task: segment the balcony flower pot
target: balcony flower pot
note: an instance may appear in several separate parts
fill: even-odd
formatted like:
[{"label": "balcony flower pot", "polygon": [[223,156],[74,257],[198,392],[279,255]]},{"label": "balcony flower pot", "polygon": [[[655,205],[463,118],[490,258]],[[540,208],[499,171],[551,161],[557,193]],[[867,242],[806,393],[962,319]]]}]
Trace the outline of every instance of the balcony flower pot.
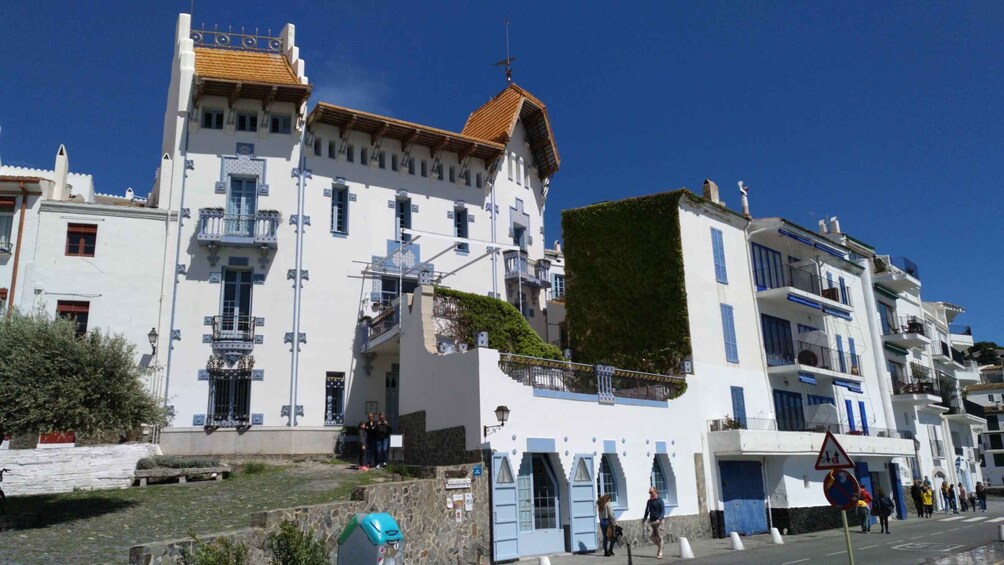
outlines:
[{"label": "balcony flower pot", "polygon": [[818,364],[818,359],[817,355],[813,352],[809,350],[802,350],[798,355],[797,359],[799,364],[816,367]]}]

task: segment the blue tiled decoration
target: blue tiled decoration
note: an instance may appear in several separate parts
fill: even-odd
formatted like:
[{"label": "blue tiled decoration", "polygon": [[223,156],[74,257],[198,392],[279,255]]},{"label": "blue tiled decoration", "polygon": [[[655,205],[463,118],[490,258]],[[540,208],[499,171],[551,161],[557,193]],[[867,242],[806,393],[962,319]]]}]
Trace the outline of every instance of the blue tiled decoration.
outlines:
[{"label": "blue tiled decoration", "polygon": [[212,284],[220,284],[222,281],[222,272],[209,272],[208,282]]},{"label": "blue tiled decoration", "polygon": [[202,343],[207,344],[212,343],[212,335],[210,334],[203,334],[202,337]]},{"label": "blue tiled decoration", "polygon": [[332,195],[332,189],[328,188],[324,188],[326,189],[323,189],[323,196],[326,197],[331,197]]},{"label": "blue tiled decoration", "polygon": [[387,204],[388,204],[388,208],[393,209],[396,207],[396,204],[394,200],[389,200]]},{"label": "blue tiled decoration", "polygon": [[265,318],[263,317],[256,317],[255,320],[255,326],[258,327],[264,327],[265,323]]},{"label": "blue tiled decoration", "polygon": [[254,156],[254,144],[246,143],[237,143],[235,153],[237,155],[243,155]]},{"label": "blue tiled decoration", "polygon": [[269,195],[270,188],[269,184],[263,183],[258,185],[257,190],[258,195],[265,196]]},{"label": "blue tiled decoration", "polygon": [[182,218],[189,218],[191,217],[189,208],[182,208],[181,210],[181,214],[180,214]]},{"label": "blue tiled decoration", "polygon": [[202,381],[208,381],[209,379],[209,371],[206,369],[201,369],[198,371],[198,375],[197,380]]},{"label": "blue tiled decoration", "polygon": [[251,424],[259,426],[263,425],[263,413],[253,413],[251,416]]},{"label": "blue tiled decoration", "polygon": [[252,369],[252,381],[264,381],[264,369]]},{"label": "blue tiled decoration", "polygon": [[214,316],[204,316],[203,321],[203,325],[206,326],[213,326]]},{"label": "blue tiled decoration", "polygon": [[348,200],[352,202],[358,201],[357,200],[357,196],[355,193],[351,193],[351,191],[348,196]]},{"label": "blue tiled decoration", "polygon": [[412,213],[418,213],[419,211],[419,205],[417,204],[412,204]]},{"label": "blue tiled decoration", "polygon": [[448,210],[447,213],[447,218],[450,219],[454,219],[454,211],[452,210]]},{"label": "blue tiled decoration", "polygon": [[215,184],[215,193],[218,194],[225,194],[226,192],[226,183],[223,181],[217,181]]},{"label": "blue tiled decoration", "polygon": [[469,223],[473,223],[475,222],[475,218],[474,214],[468,213],[468,221]]},{"label": "blue tiled decoration", "polygon": [[206,421],[206,414],[193,414],[192,426],[204,426]]},{"label": "blue tiled decoration", "polygon": [[177,330],[171,330],[171,339],[173,340],[180,341],[182,338],[181,330],[175,329]]},{"label": "blue tiled decoration", "polygon": [[263,344],[263,335],[256,335],[255,338],[255,344]]}]

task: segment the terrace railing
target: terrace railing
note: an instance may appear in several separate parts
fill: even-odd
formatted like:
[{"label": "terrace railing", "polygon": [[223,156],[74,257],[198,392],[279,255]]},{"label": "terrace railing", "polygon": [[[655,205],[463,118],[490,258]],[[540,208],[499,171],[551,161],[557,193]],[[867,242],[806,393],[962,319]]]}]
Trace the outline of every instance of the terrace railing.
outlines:
[{"label": "terrace railing", "polygon": [[782,366],[800,364],[850,374],[859,374],[860,368],[860,356],[819,345],[796,341],[790,349],[783,344],[779,347],[768,347],[766,353],[768,366]]},{"label": "terrace railing", "polygon": [[859,426],[852,427],[845,423],[839,423],[807,420],[801,419],[784,419],[780,420],[756,418],[722,418],[708,421],[709,431],[747,430],[764,431],[799,432],[823,433],[830,432],[835,434],[854,435],[865,435],[873,437],[882,437],[906,439],[913,439],[913,432],[870,427],[866,430]]}]

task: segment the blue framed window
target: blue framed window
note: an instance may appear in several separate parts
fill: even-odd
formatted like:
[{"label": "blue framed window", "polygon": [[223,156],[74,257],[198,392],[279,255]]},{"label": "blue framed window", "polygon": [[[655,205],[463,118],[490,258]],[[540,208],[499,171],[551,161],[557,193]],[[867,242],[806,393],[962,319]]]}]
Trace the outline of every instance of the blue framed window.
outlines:
[{"label": "blue framed window", "polygon": [[345,372],[327,372],[325,382],[325,426],[341,425],[344,420],[344,392]]},{"label": "blue framed window", "polygon": [[839,277],[838,281],[840,290],[840,300],[842,304],[849,304],[848,297],[848,293],[844,277]]},{"label": "blue framed window", "polygon": [[807,404],[811,406],[814,405],[828,404],[834,406],[835,406],[835,399],[832,397],[817,395],[808,394],[806,397],[807,399]]},{"label": "blue framed window", "polygon": [[410,241],[410,235],[406,234],[402,235],[400,232],[401,228],[411,229],[411,198],[405,198],[396,200],[395,213],[395,241]]},{"label": "blue framed window", "polygon": [[255,132],[258,130],[258,117],[257,113],[250,113],[238,112],[236,118],[236,131]]},{"label": "blue framed window", "polygon": [[865,401],[858,401],[859,409],[859,413],[861,422],[861,426],[862,430],[865,435],[869,435],[869,431],[867,415]]},{"label": "blue framed window", "polygon": [[552,274],[552,298],[559,298],[564,297],[565,291],[565,275],[559,274]]},{"label": "blue framed window", "polygon": [[270,133],[288,134],[291,133],[291,127],[292,119],[290,115],[278,115],[272,114],[270,121]]},{"label": "blue framed window", "polygon": [[715,273],[717,282],[724,284],[728,284],[727,272],[726,265],[722,231],[715,228],[711,228],[711,235]]},{"label": "blue framed window", "polygon": [[[462,238],[468,238],[468,211],[464,208],[454,208],[454,236]],[[469,251],[469,243],[457,243],[456,251],[465,253]]]},{"label": "blue framed window", "polygon": [[733,307],[730,305],[720,304],[726,358],[728,362],[739,363],[736,333],[734,320]]},{"label": "blue framed window", "polygon": [[731,392],[733,415],[733,419],[745,430],[747,426],[746,411],[744,395],[744,390],[742,387],[730,386]]},{"label": "blue framed window", "polygon": [[597,497],[609,494],[611,503],[618,505],[618,484],[616,475],[610,461],[610,455],[604,454],[601,459],[599,470],[597,477]]},{"label": "blue framed window", "polygon": [[838,357],[838,363],[840,372],[847,373],[846,360],[844,356],[843,344],[843,340],[842,336],[838,335],[836,337],[836,341]]},{"label": "blue framed window", "polygon": [[783,390],[774,390],[773,392],[778,428],[779,431],[805,431],[806,427],[801,393]]},{"label": "blue framed window", "polygon": [[853,401],[845,398],[845,406],[847,414],[848,424],[850,431],[855,431],[856,429],[854,414],[853,405]]},{"label": "blue framed window", "polygon": [[754,278],[757,291],[767,290],[784,286],[784,266],[782,255],[777,251],[753,242],[751,245],[751,253],[753,262]]},{"label": "blue framed window", "polygon": [[794,344],[792,338],[790,321],[765,314],[761,314],[761,323],[768,366],[782,366],[795,364]]},{"label": "blue framed window", "polygon": [[827,288],[830,289],[834,288],[833,277],[832,273],[831,272],[827,272],[826,279],[827,277]]},{"label": "blue framed window", "polygon": [[347,225],[348,215],[348,187],[333,187],[331,199],[331,230],[333,233],[344,234],[348,233]]}]

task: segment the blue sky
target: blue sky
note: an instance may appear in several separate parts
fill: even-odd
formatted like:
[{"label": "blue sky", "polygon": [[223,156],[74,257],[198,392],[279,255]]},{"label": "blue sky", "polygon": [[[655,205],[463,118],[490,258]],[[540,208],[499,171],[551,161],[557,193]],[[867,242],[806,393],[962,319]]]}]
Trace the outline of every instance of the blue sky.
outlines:
[{"label": "blue sky", "polygon": [[[957,321],[974,325],[975,337],[1004,343],[1004,301],[999,298],[1004,267],[1004,213],[1000,188],[1004,174],[1004,33],[1004,2],[931,3],[681,2],[638,3],[524,2],[375,3],[371,2],[196,2],[193,22],[277,30],[292,21],[317,99],[458,131],[471,111],[505,86],[502,72],[490,65],[505,56],[503,18],[509,17],[515,80],[547,103],[563,164],[552,184],[546,217],[549,242],[560,237],[560,209],[686,186],[698,191],[705,176],[717,181],[729,206],[738,207],[737,180],[749,184],[754,216],[782,216],[812,228],[821,217],[839,216],[844,230],[890,254],[907,256],[920,265],[924,299],[959,303],[970,310]],[[0,7],[5,36],[0,46],[0,155],[5,163],[50,168],[59,142],[67,145],[73,171],[93,173],[99,192],[122,193],[128,185],[146,195],[157,163],[176,14],[190,9],[190,0],[175,2],[3,2]]]}]

